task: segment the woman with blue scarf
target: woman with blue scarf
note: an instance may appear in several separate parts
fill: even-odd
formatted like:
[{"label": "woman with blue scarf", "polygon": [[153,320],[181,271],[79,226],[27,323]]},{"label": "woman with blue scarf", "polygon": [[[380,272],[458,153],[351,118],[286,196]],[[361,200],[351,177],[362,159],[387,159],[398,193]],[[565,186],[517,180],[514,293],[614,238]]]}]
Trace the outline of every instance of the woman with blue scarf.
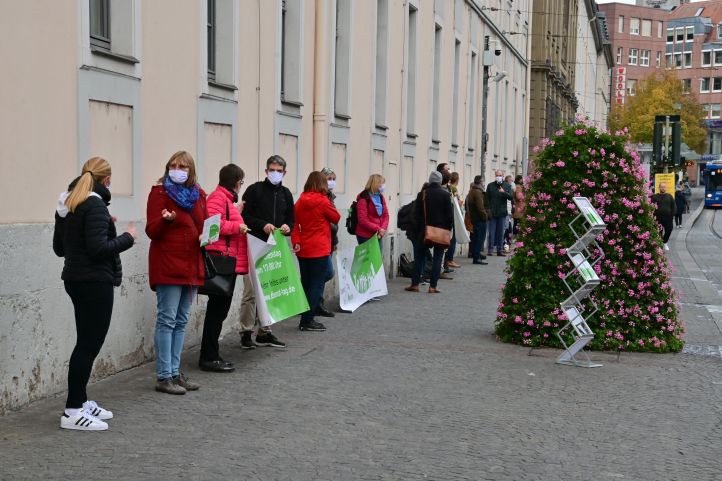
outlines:
[{"label": "woman with blue scarf", "polygon": [[148,199],[146,233],[151,240],[149,256],[149,280],[151,288],[157,294],[157,319],[155,332],[156,368],[157,382],[156,391],[172,394],[184,394],[190,390],[197,390],[199,385],[190,381],[180,370],[180,358],[192,302],[199,286],[204,284],[204,268],[199,239],[207,213],[205,192],[198,186],[194,160],[188,152],[180,151],[172,155],[165,167],[165,174],[151,190]]}]

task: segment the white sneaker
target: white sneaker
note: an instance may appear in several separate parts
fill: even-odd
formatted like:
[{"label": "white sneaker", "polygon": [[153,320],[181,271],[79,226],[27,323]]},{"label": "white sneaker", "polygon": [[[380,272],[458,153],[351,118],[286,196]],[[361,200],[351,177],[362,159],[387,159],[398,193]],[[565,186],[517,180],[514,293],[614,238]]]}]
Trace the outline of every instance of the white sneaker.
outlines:
[{"label": "white sneaker", "polygon": [[664,249],[665,251],[669,251],[670,250],[666,242],[664,245]]},{"label": "white sneaker", "polygon": [[64,429],[92,431],[103,431],[108,429],[108,424],[95,417],[83,408],[80,412],[74,415],[62,414],[60,422],[60,427]]},{"label": "white sneaker", "polygon": [[87,412],[100,420],[108,420],[113,418],[113,414],[112,412],[101,407],[94,401],[88,399],[83,405],[83,409],[87,411]]}]

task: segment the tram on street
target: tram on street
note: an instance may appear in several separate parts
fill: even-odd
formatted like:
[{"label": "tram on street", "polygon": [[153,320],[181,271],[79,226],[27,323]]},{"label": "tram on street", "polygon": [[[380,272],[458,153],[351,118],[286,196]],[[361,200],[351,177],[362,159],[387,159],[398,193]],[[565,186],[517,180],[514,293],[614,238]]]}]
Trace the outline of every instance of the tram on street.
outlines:
[{"label": "tram on street", "polygon": [[703,173],[705,188],[704,204],[705,208],[712,207],[722,207],[722,160],[718,160],[716,161],[708,162]]}]

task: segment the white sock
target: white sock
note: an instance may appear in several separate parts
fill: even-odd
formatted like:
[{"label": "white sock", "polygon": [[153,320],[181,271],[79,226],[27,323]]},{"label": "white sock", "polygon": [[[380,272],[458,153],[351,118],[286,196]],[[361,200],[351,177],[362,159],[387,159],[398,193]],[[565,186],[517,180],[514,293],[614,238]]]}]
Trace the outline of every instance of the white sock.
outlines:
[{"label": "white sock", "polygon": [[82,408],[78,408],[74,409],[66,408],[65,410],[65,414],[69,416],[74,416],[79,414],[82,410]]}]

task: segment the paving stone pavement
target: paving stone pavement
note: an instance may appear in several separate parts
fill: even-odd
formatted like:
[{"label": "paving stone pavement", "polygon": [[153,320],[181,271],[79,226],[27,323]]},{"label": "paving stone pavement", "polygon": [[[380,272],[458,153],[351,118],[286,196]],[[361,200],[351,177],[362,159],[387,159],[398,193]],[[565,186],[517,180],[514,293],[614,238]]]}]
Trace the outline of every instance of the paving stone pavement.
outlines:
[{"label": "paving stone pavement", "polygon": [[[197,348],[184,353],[184,370],[203,387],[182,397],[155,393],[153,364],[147,364],[90,385],[89,394],[116,414],[109,431],[101,433],[69,432],[57,428],[65,396],[44,400],[0,418],[0,480],[558,480],[722,480],[722,368],[719,357],[690,354],[591,354],[603,367],[592,370],[554,364],[558,350],[532,350],[495,341],[492,325],[506,258],[490,257],[488,266],[475,266],[463,255],[454,280],[441,282],[442,295],[403,292],[407,279],[389,281],[389,297],[325,322],[330,330],[324,333],[297,332],[295,318],[281,323],[274,332],[290,346],[284,350],[265,348],[241,352],[236,334],[223,339],[222,354],[239,368],[234,374],[202,373],[195,367]],[[685,305],[682,312],[689,326],[704,321]],[[694,284],[682,283],[683,295],[690,299]]]}]

